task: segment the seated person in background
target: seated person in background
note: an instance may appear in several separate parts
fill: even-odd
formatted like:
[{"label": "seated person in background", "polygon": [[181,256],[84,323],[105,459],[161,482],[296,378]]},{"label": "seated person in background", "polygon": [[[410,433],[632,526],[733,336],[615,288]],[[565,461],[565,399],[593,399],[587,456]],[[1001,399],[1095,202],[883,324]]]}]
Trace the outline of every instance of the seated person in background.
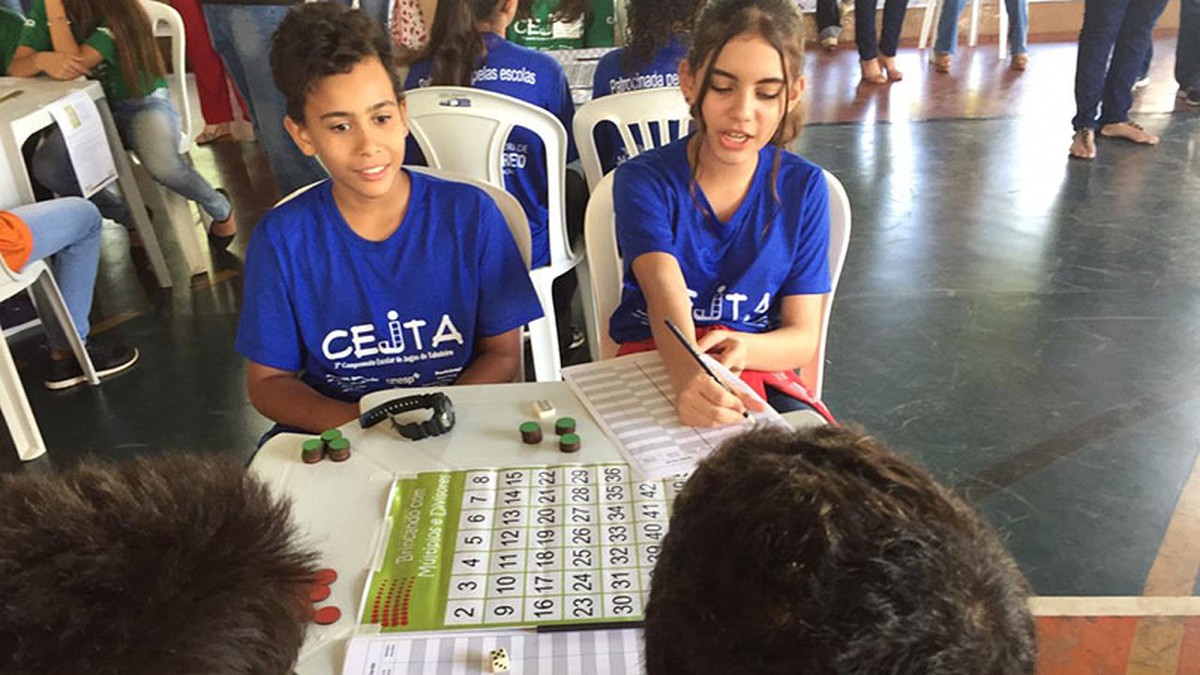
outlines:
[{"label": "seated person in background", "polygon": [[[692,21],[700,4],[699,0],[632,0],[628,7],[628,35],[624,47],[608,53],[600,59],[593,77],[593,100],[612,94],[662,87],[679,87],[679,64],[686,55]],[[603,172],[607,173],[627,159],[628,155],[615,128],[607,123],[596,129],[596,144]],[[641,146],[640,131],[633,129],[634,139]]]},{"label": "seated person in background", "polygon": [[700,464],[674,503],[670,525],[655,569],[645,616],[646,674],[695,675],[707,673],[826,675],[1027,675],[1035,672],[1035,625],[1026,603],[1030,588],[993,530],[957,498],[920,469],[870,437],[832,426],[796,431],[760,429],[733,438]]},{"label": "seated person in background", "polygon": [[[573,162],[579,158],[573,139],[574,104],[562,66],[550,56],[505,40],[505,33],[517,10],[518,0],[447,0],[437,4],[429,45],[424,55],[411,65],[404,87],[447,86],[472,87],[513,97],[548,111],[561,122],[567,134],[566,162]],[[531,267],[538,268],[550,264],[548,173],[543,142],[533,132],[519,127],[513,130],[506,144],[504,159],[505,188],[520,202],[528,218],[531,232]],[[570,321],[570,302],[576,288],[574,273],[556,279],[553,296],[560,349],[566,355],[569,346],[580,346],[572,336]],[[581,234],[587,198],[586,183],[577,171],[567,170],[564,185],[569,244]],[[410,139],[407,150],[410,163],[424,163],[424,158],[415,141]]]},{"label": "seated person in background", "polygon": [[541,310],[516,245],[496,204],[478,188],[405,171],[402,167],[408,125],[402,91],[391,64],[391,42],[365,13],[333,3],[311,3],[294,7],[280,25],[270,52],[274,77],[287,102],[287,129],[304,153],[318,156],[332,177],[270,211],[257,225],[246,256],[243,312],[236,347],[248,359],[247,378],[251,403],[278,424],[311,432],[335,427],[358,417],[358,399],[377,389],[511,382],[521,364],[521,326],[541,316]]},{"label": "seated person in background", "polygon": [[291,672],[304,636],[316,555],[301,547],[287,501],[280,501],[233,459],[172,454],[141,458],[118,464],[89,459],[61,474],[39,476],[27,473],[0,476],[0,633],[0,672],[12,675],[76,673],[95,675],[283,675]]},{"label": "seated person in background", "polygon": [[7,75],[8,65],[19,43],[20,35],[24,26],[24,17],[12,10],[0,7],[0,76]]},{"label": "seated person in background", "polygon": [[[208,236],[214,248],[225,249],[233,239],[237,230],[232,203],[224,190],[213,188],[179,152],[182,119],[169,98],[164,77],[165,69],[148,18],[139,0],[35,0],[9,69],[11,75],[30,78],[42,73],[64,81],[87,75],[101,82],[123,145],[136,154],[149,175],[169,189],[198,204],[213,219]],[[33,160],[33,174],[42,185],[60,195],[82,195],[60,130],[56,128],[46,138]],[[130,228],[132,224],[127,207],[112,185],[96,194],[96,201],[107,216]]]},{"label": "seated person in background", "polygon": [[[67,197],[13,208],[9,211],[0,211],[0,252],[8,269],[20,272],[27,263],[52,257],[50,266],[68,311],[99,376],[111,375],[131,368],[140,357],[137,349],[114,345],[108,346],[89,338],[89,316],[100,255],[102,217],[94,204],[79,197]],[[84,373],[55,321],[46,321],[49,356],[44,376],[45,387],[54,390],[64,389],[86,382]]]},{"label": "seated person in background", "polygon": [[785,150],[801,131],[804,27],[795,0],[708,0],[698,15],[688,56],[679,66],[681,89],[694,114],[695,131],[686,138],[638,155],[615,169],[613,191],[616,236],[624,261],[622,297],[610,320],[610,334],[623,354],[658,348],[668,371],[681,422],[691,426],[709,426],[741,422],[745,408],[759,405],[751,396],[729,394],[701,369],[668,330],[663,320],[669,318],[683,334],[743,379],[778,412],[810,409],[833,421],[826,408],[807,391],[795,370],[810,362],[819,346],[823,296],[830,291],[828,186],[820,167]]},{"label": "seated person in background", "polygon": [[540,50],[551,50],[605,47],[612,47],[615,42],[615,0],[520,0],[514,20],[507,30],[507,38],[517,44]]}]

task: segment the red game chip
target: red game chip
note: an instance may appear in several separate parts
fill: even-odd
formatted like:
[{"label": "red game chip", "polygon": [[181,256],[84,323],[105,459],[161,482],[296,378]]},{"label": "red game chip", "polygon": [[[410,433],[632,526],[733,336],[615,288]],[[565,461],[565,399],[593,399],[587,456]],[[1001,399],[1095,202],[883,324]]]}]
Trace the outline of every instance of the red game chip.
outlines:
[{"label": "red game chip", "polygon": [[335,582],[338,577],[337,573],[334,569],[328,568],[324,568],[317,571],[314,577],[314,583],[321,585],[329,585]]},{"label": "red game chip", "polygon": [[309,597],[312,602],[320,602],[328,598],[331,592],[329,586],[325,585],[315,585],[310,589]]},{"label": "red game chip", "polygon": [[336,606],[327,606],[321,608],[316,611],[314,620],[317,625],[329,625],[338,621],[341,617],[341,612]]}]

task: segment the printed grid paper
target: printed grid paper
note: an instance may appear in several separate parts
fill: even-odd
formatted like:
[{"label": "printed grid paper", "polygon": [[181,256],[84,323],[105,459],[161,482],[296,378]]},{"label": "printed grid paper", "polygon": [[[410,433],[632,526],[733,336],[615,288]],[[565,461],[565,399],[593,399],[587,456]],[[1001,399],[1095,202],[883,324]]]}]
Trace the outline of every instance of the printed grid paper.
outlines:
[{"label": "printed grid paper", "polygon": [[643,674],[642,637],[639,629],[546,633],[445,634],[434,636],[361,636],[351,639],[342,671],[343,675],[401,675],[412,673],[427,675],[473,675],[490,672],[489,652],[499,647],[506,649],[510,660],[510,672],[514,675],[638,675]]},{"label": "printed grid paper", "polygon": [[[675,410],[675,398],[665,366],[657,352],[646,352],[618,358],[569,367],[562,371],[564,377],[640,477],[646,480],[658,480],[692,471],[698,462],[712,452],[727,438],[745,430],[748,424],[739,424],[716,428],[700,429],[686,426],[681,423]],[[744,391],[752,391],[747,385],[710,357],[701,355],[712,370],[732,385]],[[752,414],[753,422],[789,426],[774,410],[767,406],[763,412]]]},{"label": "printed grid paper", "polygon": [[628,465],[614,464],[541,466],[432,472],[397,479],[387,513],[392,523],[385,550],[365,590],[361,621],[389,632],[641,621],[650,576],[668,526],[670,505],[685,483],[684,476],[665,481],[636,481]]}]

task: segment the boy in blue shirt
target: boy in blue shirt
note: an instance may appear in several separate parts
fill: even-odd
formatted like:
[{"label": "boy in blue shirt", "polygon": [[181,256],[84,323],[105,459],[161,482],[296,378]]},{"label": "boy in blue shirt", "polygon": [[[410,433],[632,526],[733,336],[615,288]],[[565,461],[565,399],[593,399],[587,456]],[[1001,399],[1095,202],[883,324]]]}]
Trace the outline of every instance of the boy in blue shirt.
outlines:
[{"label": "boy in blue shirt", "polygon": [[515,243],[496,205],[479,189],[402,170],[407,123],[402,90],[393,70],[390,41],[364,13],[329,2],[295,7],[281,23],[270,52],[274,79],[287,100],[286,129],[304,153],[318,156],[332,177],[269,212],[257,226],[246,257],[244,304],[236,349],[248,359],[247,379],[250,398],[256,409],[279,424],[311,431],[338,426],[357,417],[360,396],[378,389],[512,381],[520,366],[520,327],[542,314]]}]

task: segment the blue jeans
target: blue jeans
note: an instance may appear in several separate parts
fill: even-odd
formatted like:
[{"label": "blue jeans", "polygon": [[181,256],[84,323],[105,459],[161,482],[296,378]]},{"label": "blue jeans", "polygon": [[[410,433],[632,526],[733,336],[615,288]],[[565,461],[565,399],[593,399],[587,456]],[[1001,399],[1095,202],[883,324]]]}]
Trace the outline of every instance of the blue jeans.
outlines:
[{"label": "blue jeans", "polygon": [[[50,265],[71,318],[80,336],[86,339],[90,328],[88,320],[99,261],[101,240],[101,215],[95,205],[79,197],[67,197],[13,208],[11,212],[27,224],[32,234],[33,244],[29,262],[40,260],[53,256]],[[50,330],[47,322],[47,339],[52,348],[67,348],[65,338],[56,330]]]},{"label": "blue jeans", "polygon": [[1180,24],[1177,38],[1175,72],[1175,77],[1181,89],[1192,91],[1200,90],[1200,0],[1181,0],[1180,9]]},{"label": "blue jeans", "polygon": [[1165,0],[1085,0],[1085,13],[1079,39],[1075,83],[1076,115],[1072,121],[1074,129],[1097,128],[1103,125],[1127,121],[1132,99],[1132,87],[1137,78],[1152,39],[1151,30],[1167,4]]},{"label": "blue jeans", "polygon": [[861,60],[869,60],[875,58],[880,54],[889,57],[895,56],[907,6],[907,0],[885,0],[879,39],[877,44],[875,34],[876,0],[855,0],[855,38]]},{"label": "blue jeans", "polygon": [[[181,128],[180,115],[171,102],[165,89],[159,89],[147,97],[126,99],[111,104],[114,121],[125,147],[135,153],[148,174],[158,182],[186,198],[196,202],[209,216],[218,221],[228,218],[232,209],[230,202],[212,187],[178,151]],[[32,164],[35,177],[44,186],[61,195],[80,195],[81,191],[60,130],[56,126],[35,153]],[[94,199],[104,215],[129,227],[133,225],[127,207],[113,184],[96,194]]]},{"label": "blue jeans", "polygon": [[249,108],[257,136],[272,168],[278,190],[284,195],[327,176],[316,160],[303,154],[293,142],[282,123],[286,114],[285,99],[274,83],[269,61],[270,39],[290,7],[282,5],[205,4],[203,8],[215,49],[221,56]]},{"label": "blue jeans", "polygon": [[[966,0],[946,0],[940,16],[934,48],[935,52],[954,54],[957,48],[958,34],[958,24],[966,4]],[[1027,0],[1004,0],[1009,20],[1009,49],[1011,55],[1023,54],[1027,52],[1027,39],[1028,15]]]}]

